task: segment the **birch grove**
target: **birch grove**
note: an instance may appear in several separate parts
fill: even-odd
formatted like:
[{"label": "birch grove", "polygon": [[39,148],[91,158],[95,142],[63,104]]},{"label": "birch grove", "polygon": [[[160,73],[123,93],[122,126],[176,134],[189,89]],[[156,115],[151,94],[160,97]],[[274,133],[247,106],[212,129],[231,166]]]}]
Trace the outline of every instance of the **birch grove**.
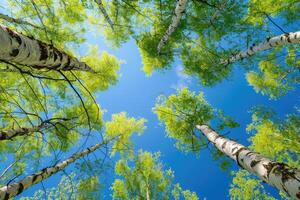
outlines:
[{"label": "birch grove", "polygon": [[254,152],[250,150],[244,146],[236,142],[223,137],[206,125],[196,125],[197,129],[201,131],[214,146],[219,150],[232,159],[237,162],[240,167],[256,175],[261,179],[267,183],[275,187],[281,191],[286,193],[290,196],[295,199],[300,199],[300,172],[298,169],[290,167],[284,163],[280,163],[274,162],[258,153]]},{"label": "birch grove", "polygon": [[170,25],[167,30],[162,37],[157,47],[157,51],[159,55],[163,47],[168,40],[171,35],[175,30],[179,24],[182,17],[186,8],[186,7],[188,0],[178,0],[176,6],[174,14],[172,18],[172,21]]},{"label": "birch grove", "polygon": [[28,37],[10,29],[10,28],[0,25],[0,42],[1,46],[0,53],[0,60],[8,62],[12,62],[18,64],[32,67],[37,69],[60,70],[66,71],[73,70],[78,70],[83,71],[94,72],[92,68],[86,64],[71,56],[64,52],[59,50],[51,45],[46,44],[38,40],[31,37]]}]

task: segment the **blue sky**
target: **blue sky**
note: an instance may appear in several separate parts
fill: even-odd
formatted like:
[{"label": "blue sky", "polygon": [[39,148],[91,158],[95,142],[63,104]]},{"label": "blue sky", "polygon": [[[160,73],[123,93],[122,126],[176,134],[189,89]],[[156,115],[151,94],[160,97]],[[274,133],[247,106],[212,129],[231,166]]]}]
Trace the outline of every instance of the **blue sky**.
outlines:
[{"label": "blue sky", "polygon": [[[141,149],[153,152],[160,151],[162,155],[161,159],[166,168],[171,168],[175,173],[175,182],[179,182],[184,189],[189,189],[196,192],[202,200],[205,196],[207,200],[224,199],[229,199],[228,191],[232,178],[225,172],[220,169],[217,162],[213,161],[208,150],[203,150],[198,158],[192,154],[185,154],[177,150],[174,146],[175,142],[165,136],[164,127],[160,125],[156,117],[152,111],[157,96],[162,94],[169,95],[175,92],[177,87],[187,86],[191,90],[197,93],[203,91],[208,101],[216,108],[223,109],[227,115],[232,117],[239,123],[241,127],[231,130],[229,137],[236,139],[241,143],[248,145],[246,127],[251,121],[251,115],[248,111],[253,105],[266,105],[274,109],[281,117],[295,111],[294,106],[299,105],[298,88],[287,95],[276,101],[271,101],[265,96],[255,93],[252,87],[248,86],[243,69],[235,69],[233,74],[230,79],[210,88],[200,86],[196,80],[181,73],[182,65],[179,61],[174,62],[172,69],[160,72],[155,72],[151,77],[147,77],[142,70],[142,65],[140,56],[137,47],[133,41],[126,43],[119,49],[112,49],[104,43],[104,38],[90,34],[88,37],[88,43],[98,45],[101,50],[105,50],[126,62],[121,68],[120,73],[120,78],[118,84],[103,92],[97,96],[97,100],[103,108],[108,110],[104,116],[105,120],[110,120],[111,114],[126,111],[128,115],[137,118],[142,117],[147,119],[147,128],[143,135],[139,137],[134,137],[134,141],[137,149]],[[45,181],[45,187],[55,186],[60,179],[60,175],[56,175]],[[41,183],[24,192],[21,196],[30,196],[37,189],[41,189]],[[268,191],[277,196],[275,190],[267,186]],[[67,172],[71,172],[75,165],[68,167]],[[107,194],[106,199],[111,199]],[[105,192],[108,193],[108,185]],[[233,169],[237,169],[235,164]]]}]

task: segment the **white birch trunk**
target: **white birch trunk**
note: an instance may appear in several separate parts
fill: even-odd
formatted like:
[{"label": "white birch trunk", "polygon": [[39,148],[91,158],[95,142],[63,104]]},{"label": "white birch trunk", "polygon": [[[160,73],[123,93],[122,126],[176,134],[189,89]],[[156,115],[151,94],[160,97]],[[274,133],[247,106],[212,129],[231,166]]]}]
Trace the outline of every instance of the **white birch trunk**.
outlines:
[{"label": "white birch trunk", "polygon": [[16,19],[4,14],[0,13],[0,18],[12,23],[14,23],[22,25],[27,25],[38,29],[42,29],[41,28],[33,24],[28,22],[21,19]]},{"label": "white birch trunk", "polygon": [[112,30],[114,30],[114,25],[106,10],[103,5],[102,0],[95,0],[95,1],[98,5],[99,8],[101,12],[105,18],[106,20],[109,24]]},{"label": "white birch trunk", "polygon": [[248,49],[237,54],[233,56],[228,59],[221,60],[220,64],[227,65],[251,56],[259,52],[273,48],[278,46],[282,46],[290,44],[299,44],[300,42],[300,31],[296,32],[284,34],[270,38],[269,38],[265,41],[258,44],[254,45]]},{"label": "white birch trunk", "polygon": [[64,52],[57,49],[51,45],[49,45],[38,40],[21,34],[9,29],[10,28],[0,25],[0,60],[11,62],[18,64],[32,67],[37,69],[60,70],[66,71],[69,70],[79,70],[84,71],[95,72],[88,65],[76,59]]},{"label": "white birch trunk", "polygon": [[51,167],[44,168],[44,169],[34,174],[30,175],[19,181],[0,188],[0,200],[7,200],[21,193],[28,188],[44,180],[54,174],[62,170],[72,163],[79,159],[80,158],[96,150],[105,144],[105,142],[103,142],[95,145],[89,148],[88,148],[81,152],[73,154],[70,158],[58,163],[55,165]]},{"label": "white birch trunk", "polygon": [[189,0],[177,0],[177,4],[175,10],[175,12],[172,18],[172,22],[168,29],[163,36],[159,43],[157,48],[158,54],[160,53],[162,48],[165,44],[171,35],[175,30],[179,24],[182,16],[186,8],[187,2]]},{"label": "white birch trunk", "polygon": [[6,130],[2,131],[0,131],[0,141],[3,140],[9,140],[15,137],[20,136],[27,135],[36,132],[40,131],[41,129],[45,127],[42,123],[41,125],[37,126],[34,126],[29,128],[23,127],[15,129]]},{"label": "white birch trunk", "polygon": [[261,179],[267,183],[286,193],[290,196],[295,199],[300,199],[300,172],[298,169],[290,167],[283,163],[274,162],[268,159],[257,153],[250,150],[244,146],[236,142],[223,137],[205,125],[197,125],[196,127],[203,133],[214,146],[226,155],[237,162],[238,165],[244,169],[256,175]]}]

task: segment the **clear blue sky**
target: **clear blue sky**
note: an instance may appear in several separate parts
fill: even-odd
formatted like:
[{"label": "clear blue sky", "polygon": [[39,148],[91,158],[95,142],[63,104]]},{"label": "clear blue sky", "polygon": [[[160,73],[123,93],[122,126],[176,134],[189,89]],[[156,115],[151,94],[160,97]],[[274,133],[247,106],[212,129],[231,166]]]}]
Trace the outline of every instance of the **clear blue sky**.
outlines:
[{"label": "clear blue sky", "polygon": [[[229,199],[228,192],[231,181],[231,177],[220,169],[217,163],[211,159],[210,155],[208,150],[203,150],[198,158],[192,154],[184,154],[178,151],[174,146],[175,142],[165,136],[164,128],[159,123],[156,117],[152,111],[156,97],[162,94],[168,95],[176,92],[176,88],[183,86],[187,86],[191,90],[197,92],[203,91],[208,101],[216,108],[223,109],[226,114],[234,118],[240,123],[240,127],[232,130],[229,137],[237,139],[243,144],[248,145],[247,139],[248,135],[245,130],[247,125],[251,122],[251,115],[248,111],[252,106],[261,104],[269,106],[274,109],[281,116],[294,112],[294,106],[299,105],[299,88],[277,101],[269,101],[267,97],[261,95],[254,92],[253,88],[249,86],[245,79],[244,71],[236,69],[230,79],[219,84],[212,88],[208,88],[200,86],[197,81],[180,73],[182,66],[180,62],[176,61],[171,70],[160,72],[156,72],[150,77],[146,77],[143,71],[141,70],[142,66],[140,55],[134,41],[127,42],[121,49],[111,49],[103,42],[103,38],[88,35],[88,43],[99,45],[101,50],[105,50],[127,62],[122,67],[120,72],[121,76],[117,85],[102,93],[96,99],[107,112],[104,116],[106,120],[110,120],[111,114],[126,111],[130,117],[142,117],[147,119],[147,128],[143,135],[139,137],[135,137],[134,141],[137,149],[141,148],[153,152],[160,151],[162,155],[161,159],[167,168],[172,168],[175,173],[175,182],[179,182],[184,189],[189,189],[196,192],[201,200],[205,197],[209,200]],[[45,186],[55,186],[61,177],[58,174],[45,181]],[[42,189],[40,184],[24,192],[22,196],[29,196],[37,189]],[[274,189],[267,187],[267,190],[273,194],[277,194]],[[67,168],[67,172],[71,172],[74,166]],[[108,195],[105,199],[111,199]],[[234,169],[238,169],[235,165]]]}]

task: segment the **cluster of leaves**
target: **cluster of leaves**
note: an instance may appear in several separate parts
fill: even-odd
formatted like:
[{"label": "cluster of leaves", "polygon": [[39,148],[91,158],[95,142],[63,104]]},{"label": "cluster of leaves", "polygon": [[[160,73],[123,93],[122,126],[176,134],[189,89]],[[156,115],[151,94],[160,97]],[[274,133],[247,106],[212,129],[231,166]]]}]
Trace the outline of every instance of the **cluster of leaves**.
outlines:
[{"label": "cluster of leaves", "polygon": [[183,190],[178,183],[176,184],[173,183],[174,176],[174,172],[170,169],[166,170],[163,169],[163,166],[159,159],[160,154],[140,151],[132,160],[122,159],[117,162],[115,168],[115,173],[122,179],[116,179],[113,184],[112,188],[113,192],[113,199],[127,200],[128,199],[173,199],[178,200],[183,198],[185,200],[198,200],[197,194],[188,190]]},{"label": "cluster of leaves", "polygon": [[198,95],[197,96],[194,92],[190,92],[187,88],[182,88],[180,91],[179,89],[177,93],[169,96],[170,97],[160,96],[157,100],[156,106],[152,110],[157,114],[158,118],[165,126],[168,137],[176,139],[176,147],[181,150],[185,152],[193,151],[198,152],[202,148],[207,146],[205,138],[200,134],[196,133],[196,125],[208,125],[213,120],[219,124],[217,125],[220,129],[224,129],[226,127],[236,127],[237,123],[232,120],[231,118],[224,116],[223,112],[216,110],[205,100],[203,92]]}]

